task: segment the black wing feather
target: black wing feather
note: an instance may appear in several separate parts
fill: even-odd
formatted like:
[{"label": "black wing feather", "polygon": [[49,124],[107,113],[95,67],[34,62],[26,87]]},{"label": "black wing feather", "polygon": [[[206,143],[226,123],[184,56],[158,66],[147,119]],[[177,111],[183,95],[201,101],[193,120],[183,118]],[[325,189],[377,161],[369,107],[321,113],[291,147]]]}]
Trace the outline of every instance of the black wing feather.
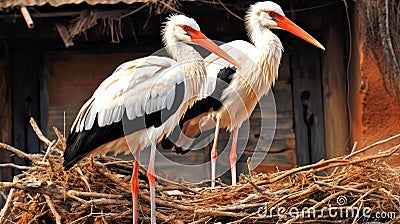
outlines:
[{"label": "black wing feather", "polygon": [[[236,73],[236,68],[229,67],[225,67],[219,71],[217,76],[218,78],[216,82],[216,86],[214,90],[211,95],[203,99],[196,102],[192,107],[188,109],[183,117],[179,123],[180,128],[176,127],[170,136],[164,138],[161,142],[161,146],[165,149],[172,149],[174,146],[176,141],[179,137],[180,131],[184,123],[189,120],[199,115],[208,111],[212,108],[215,111],[219,109],[222,105],[221,97],[224,90],[228,87],[232,80],[234,73]],[[175,152],[179,154],[185,154],[190,150],[184,150],[180,147],[175,147],[176,151]],[[198,143],[197,139],[193,142],[192,146]]]},{"label": "black wing feather", "polygon": [[67,170],[87,155],[93,150],[102,145],[132,133],[152,126],[157,127],[161,126],[163,122],[173,115],[177,111],[183,100],[185,88],[183,81],[176,86],[174,100],[172,106],[169,110],[165,109],[161,110],[130,120],[129,120],[125,111],[122,120],[99,128],[97,114],[94,123],[91,129],[78,132],[72,131],[67,138],[67,147],[64,153],[64,161],[63,166]]}]

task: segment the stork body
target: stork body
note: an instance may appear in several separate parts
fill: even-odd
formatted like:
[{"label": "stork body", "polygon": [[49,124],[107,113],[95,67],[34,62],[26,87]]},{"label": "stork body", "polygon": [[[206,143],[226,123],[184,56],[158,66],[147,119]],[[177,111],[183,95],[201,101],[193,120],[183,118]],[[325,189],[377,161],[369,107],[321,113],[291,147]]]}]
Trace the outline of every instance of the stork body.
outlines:
[{"label": "stork body", "polygon": [[168,135],[178,123],[188,107],[192,106],[204,83],[206,72],[203,59],[199,53],[192,47],[186,44],[188,42],[195,43],[228,60],[233,64],[237,64],[234,60],[219,48],[210,40],[200,32],[200,28],[194,20],[182,15],[175,15],[168,18],[163,33],[163,40],[167,50],[173,59],[166,57],[150,56],[124,63],[117,68],[112,75],[103,81],[90,99],[83,105],[74,122],[67,140],[67,148],[64,154],[64,166],[67,170],[87,155],[91,154],[104,153],[109,151],[120,152],[130,152],[135,156],[134,167],[131,181],[133,204],[133,222],[137,224],[138,174],[138,162],[141,150],[151,145],[151,152],[148,171],[151,201],[151,222],[155,224],[155,182],[154,163],[156,150],[155,143],[161,140],[164,135]]},{"label": "stork body", "polygon": [[[196,138],[203,131],[213,127],[211,123],[215,123],[215,133],[214,141],[211,153],[211,174],[212,180],[211,185],[215,187],[215,175],[219,128],[225,128],[229,131],[233,132],[233,138],[230,157],[232,180],[232,184],[236,185],[236,147],[238,135],[238,130],[242,123],[249,118],[260,98],[266,94],[274,83],[278,76],[278,71],[283,49],[280,39],[269,29],[278,28],[286,30],[300,37],[322,49],[325,49],[320,43],[284,16],[282,9],[277,4],[268,1],[266,2],[259,2],[251,6],[247,13],[245,21],[248,34],[252,43],[246,41],[240,40],[233,41],[219,46],[236,60],[241,62],[241,68],[231,71],[232,75],[227,78],[223,79],[229,85],[218,85],[217,80],[221,80],[221,77],[226,77],[221,72],[225,72],[229,65],[212,54],[205,59],[207,73],[206,92],[212,97],[207,97],[195,103],[193,107],[187,111],[180,123],[183,134],[191,138]],[[216,98],[221,102],[218,107],[212,105],[211,98]],[[179,142],[178,143],[186,146],[180,150],[190,149],[194,144],[190,144]],[[208,108],[204,109],[199,112],[197,104],[208,105]],[[171,144],[165,143],[167,147]],[[204,117],[210,118],[212,119],[204,119]]]}]

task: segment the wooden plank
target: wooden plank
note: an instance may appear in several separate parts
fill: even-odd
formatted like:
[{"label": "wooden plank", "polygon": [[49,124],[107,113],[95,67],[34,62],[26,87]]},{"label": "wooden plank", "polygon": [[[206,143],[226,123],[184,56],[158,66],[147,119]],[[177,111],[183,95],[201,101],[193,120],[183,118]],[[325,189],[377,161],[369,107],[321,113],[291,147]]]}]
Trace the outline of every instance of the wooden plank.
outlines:
[{"label": "wooden plank", "polygon": [[281,62],[279,69],[278,83],[277,84],[281,82],[290,84],[291,80],[290,65],[290,56],[289,54],[284,52],[282,57]]},{"label": "wooden plank", "polygon": [[[39,86],[42,67],[41,63],[42,54],[40,47],[29,42],[26,43],[18,42],[13,45],[12,63],[13,87],[13,125],[13,137],[14,135],[13,145],[18,148],[30,153],[36,153],[40,150],[41,145],[36,135],[33,131],[29,123],[30,117],[34,117],[38,124],[40,124],[40,103]],[[24,165],[28,162],[15,157],[14,162],[18,164]]]},{"label": "wooden plank", "polygon": [[[276,124],[274,123],[268,123],[264,124],[264,128],[268,128],[285,129],[292,129],[293,127],[293,116],[289,116],[283,117],[282,114],[280,114],[281,116],[274,115],[276,116]],[[255,118],[251,117],[249,122],[250,122],[251,127],[254,128],[259,129],[261,125],[261,122],[263,119],[259,117]],[[292,111],[291,115],[293,113]]]},{"label": "wooden plank", "polygon": [[279,114],[283,112],[287,112],[288,111],[293,112],[292,90],[292,88],[291,84],[285,81],[278,81],[273,89],[276,105],[276,109],[278,113]]},{"label": "wooden plank", "polygon": [[349,133],[349,125],[348,121],[349,117],[347,106],[347,88],[345,54],[346,54],[345,49],[344,30],[345,25],[343,19],[337,19],[340,18],[345,18],[343,14],[343,17],[335,17],[335,22],[330,25],[327,36],[326,47],[328,49],[322,58],[322,76],[324,108],[325,131],[327,159],[343,155],[349,153],[349,142],[350,138]]},{"label": "wooden plank", "polygon": [[[321,50],[307,43],[302,40],[293,38],[293,48],[292,55],[293,77],[293,89],[294,111],[294,115],[296,139],[296,148],[298,165],[304,165],[316,162],[326,157],[325,148],[324,118],[323,109],[322,89],[321,88],[322,84],[320,66],[320,58]],[[309,128],[307,126],[306,122],[308,122]]]},{"label": "wooden plank", "polygon": [[[0,97],[0,106],[1,110],[0,115],[0,142],[12,144],[12,98],[11,94],[12,90],[9,62],[9,50],[8,43],[0,40]],[[12,181],[12,168],[4,168],[0,170],[0,181]],[[7,163],[12,162],[11,153],[2,150],[0,158],[0,163]],[[1,199],[0,202],[1,205]]]}]

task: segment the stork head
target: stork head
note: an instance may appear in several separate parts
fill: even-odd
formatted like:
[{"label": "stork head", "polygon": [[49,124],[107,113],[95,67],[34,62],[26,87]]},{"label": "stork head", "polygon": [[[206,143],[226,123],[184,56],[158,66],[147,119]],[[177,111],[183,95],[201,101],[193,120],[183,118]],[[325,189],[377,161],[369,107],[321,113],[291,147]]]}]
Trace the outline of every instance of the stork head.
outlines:
[{"label": "stork head", "polygon": [[246,22],[249,29],[253,29],[258,26],[264,27],[270,29],[282,29],[287,31],[297,36],[318,47],[324,50],[326,49],[318,41],[289,19],[286,17],[283,11],[279,5],[273,2],[269,1],[265,1],[263,2],[259,2],[252,5],[248,11],[246,18]]},{"label": "stork head", "polygon": [[189,43],[198,45],[202,47],[224,59],[234,65],[239,67],[239,63],[238,63],[220,48],[212,41],[201,32],[199,26],[195,20],[184,15],[172,15],[168,17],[165,26],[162,32],[163,36],[163,41],[166,47],[176,44],[178,42]]},{"label": "stork head", "polygon": [[168,17],[163,30],[163,40],[166,45],[167,45],[174,42],[182,42],[189,43],[193,41],[191,39],[191,35],[190,31],[200,32],[200,28],[196,21],[195,20],[184,15],[172,15]]}]

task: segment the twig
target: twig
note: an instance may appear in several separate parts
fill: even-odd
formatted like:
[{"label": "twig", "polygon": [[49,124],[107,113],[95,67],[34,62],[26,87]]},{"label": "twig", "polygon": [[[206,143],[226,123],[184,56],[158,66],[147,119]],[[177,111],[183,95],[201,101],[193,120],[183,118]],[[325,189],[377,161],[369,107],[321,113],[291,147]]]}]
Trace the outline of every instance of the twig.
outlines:
[{"label": "twig", "polygon": [[291,194],[286,195],[276,201],[272,204],[271,203],[270,207],[278,207],[275,205],[282,203],[280,202],[287,200],[285,199],[289,199],[299,197],[304,195],[308,195],[310,194],[319,188],[319,186],[317,185],[312,185],[307,188],[299,192],[295,192]]},{"label": "twig", "polygon": [[65,190],[60,187],[53,188],[55,187],[40,181],[33,187],[29,187],[29,183],[13,182],[0,182],[0,188],[10,189],[14,188],[22,190],[29,192],[40,193],[38,194],[48,195],[55,199],[61,200],[64,199]]},{"label": "twig", "polygon": [[328,165],[329,164],[336,163],[342,165],[346,165],[350,162],[342,159],[343,158],[337,157],[339,158],[335,158],[327,160],[322,160],[319,162],[315,164],[308,165],[297,168],[292,169],[287,171],[284,171],[283,174],[280,175],[275,177],[274,178],[256,182],[257,185],[269,184],[283,179],[288,176],[301,171],[316,169],[317,168]]},{"label": "twig", "polygon": [[217,209],[212,208],[206,209],[201,208],[197,208],[193,210],[195,214],[199,214],[206,215],[214,217],[230,217],[239,218],[246,217],[247,215],[246,213],[240,212],[231,212],[221,211]]},{"label": "twig", "polygon": [[396,138],[399,138],[400,136],[400,134],[396,134],[398,135],[395,135],[386,139],[379,141],[376,142],[363,148],[348,155],[344,157],[344,159],[348,159],[358,154],[366,151],[376,146],[390,141]]},{"label": "twig", "polygon": [[31,117],[29,121],[34,131],[39,139],[47,145],[50,145],[51,143],[51,141],[43,135],[43,134],[35,121],[33,117]]},{"label": "twig", "polygon": [[361,201],[367,196],[375,190],[376,189],[372,189],[370,190],[365,193],[353,203],[350,207],[354,207],[355,205]]},{"label": "twig", "polygon": [[251,169],[251,157],[248,157],[246,163],[247,161],[247,166],[250,178],[254,177],[253,176],[253,173]]},{"label": "twig", "polygon": [[239,210],[240,211],[251,208],[256,208],[263,207],[265,206],[265,202],[261,202],[263,203],[247,204],[242,204],[234,205],[222,206],[217,209],[220,211],[235,211]]},{"label": "twig", "polygon": [[[366,193],[365,191],[354,188],[347,186],[341,186],[333,185],[328,183],[317,181],[314,182],[321,185],[327,186],[334,189],[338,189],[347,191],[351,191],[353,192],[365,194]],[[375,194],[372,194],[368,193],[372,196],[381,199],[386,199],[383,196]]]},{"label": "twig", "polygon": [[[356,140],[354,143],[351,151],[350,154],[354,153],[357,147],[358,143]],[[336,174],[336,173],[339,168],[340,167],[336,167],[331,174],[332,176]],[[345,156],[344,158],[346,158]]]},{"label": "twig", "polygon": [[[159,222],[160,221],[161,221],[165,223],[166,222],[170,222],[171,220],[171,218],[167,216],[160,212],[156,211],[156,216]],[[152,213],[151,212],[151,209],[147,207],[143,207],[143,210],[148,214]],[[178,221],[177,219],[176,221]]]},{"label": "twig", "polygon": [[61,217],[59,213],[57,211],[53,202],[49,196],[48,195],[44,195],[44,196],[49,207],[56,220],[56,222],[57,224],[61,224]]},{"label": "twig", "polygon": [[192,193],[198,194],[199,192],[194,189],[191,188],[182,184],[177,183],[173,181],[160,177],[157,177],[157,182],[161,184],[166,186],[169,185],[173,185],[177,186],[181,189]]},{"label": "twig", "polygon": [[35,217],[31,219],[28,223],[28,224],[37,223],[38,223],[39,218],[40,218],[49,213],[49,210],[46,210],[42,212],[37,215],[35,215]]},{"label": "twig", "polygon": [[236,14],[231,11],[228,7],[226,7],[224,3],[223,4],[221,0],[218,0],[218,1],[220,4],[225,10],[236,18],[240,20],[241,21],[243,21],[243,18],[242,18]]},{"label": "twig", "polygon": [[123,15],[118,17],[119,20],[120,18],[120,20],[135,13],[148,6],[149,5],[145,4],[140,7],[128,13],[124,14]]},{"label": "twig", "polygon": [[379,191],[384,193],[385,194],[389,197],[390,201],[394,207],[395,207],[398,212],[400,212],[400,209],[398,205],[392,201],[392,198],[395,198],[398,204],[399,203],[400,205],[399,201],[400,202],[397,195],[397,197],[396,197],[390,192],[384,188],[381,187],[380,189],[379,187]]},{"label": "twig", "polygon": [[19,170],[26,170],[24,171],[32,169],[32,167],[24,166],[19,165],[11,163],[6,163],[4,164],[0,164],[0,168],[13,168]]},{"label": "twig", "polygon": [[82,170],[78,167],[75,168],[79,175],[81,180],[85,183],[86,186],[88,191],[91,191],[90,185],[88,180],[86,176],[84,175],[83,174]]},{"label": "twig", "polygon": [[388,157],[392,155],[400,148],[400,144],[395,146],[394,146],[384,152],[380,153],[379,154],[367,157],[356,160],[353,160],[348,163],[350,164],[354,164],[361,163],[367,161],[371,161],[371,160],[383,158]]},{"label": "twig", "polygon": [[[6,201],[4,206],[1,210],[0,215],[0,224],[1,224],[5,223],[7,214],[8,214],[13,204],[13,199],[15,191],[14,187],[13,189],[11,189],[9,193]],[[14,177],[14,181],[16,181],[19,179],[16,177]]]},{"label": "twig", "polygon": [[326,204],[329,200],[330,200],[346,193],[348,191],[340,191],[333,194],[332,194],[319,202],[312,207],[310,208],[305,212],[300,213],[299,215],[287,221],[286,224],[289,224],[295,222],[303,217],[305,213],[307,213],[311,211],[312,210],[314,210],[322,205]]},{"label": "twig", "polygon": [[264,193],[263,189],[262,189],[253,182],[248,177],[244,175],[244,176],[249,183],[260,193]]},{"label": "twig", "polygon": [[131,186],[125,182],[122,181],[117,178],[113,175],[107,171],[106,172],[106,167],[102,164],[98,162],[95,163],[96,167],[96,168],[100,173],[108,178],[119,185],[120,186],[121,186],[129,192],[131,191]]},{"label": "twig", "polygon": [[96,199],[90,200],[88,204],[93,205],[99,206],[104,205],[132,205],[132,201],[125,200],[121,200],[111,199],[99,198],[101,199]]},{"label": "twig", "polygon": [[213,218],[211,218],[207,216],[205,217],[204,217],[195,221],[188,223],[191,224],[199,224],[208,223],[208,221],[209,221]]},{"label": "twig", "polygon": [[57,138],[57,146],[59,142],[60,145],[61,143],[61,150],[64,151],[65,151],[66,148],[65,137],[64,138],[65,134],[64,135],[56,128],[58,127],[53,126],[53,129],[56,134]]},{"label": "twig", "polygon": [[362,200],[358,208],[356,215],[353,220],[352,224],[354,224],[359,223],[357,221],[360,215],[360,212],[363,205],[363,201]]},{"label": "twig", "polygon": [[8,151],[11,152],[16,155],[20,158],[29,160],[29,161],[33,162],[33,160],[32,155],[28,154],[25,153],[20,150],[9,145],[4,143],[0,142],[0,149],[3,149]]},{"label": "twig", "polygon": [[53,146],[56,141],[54,139],[52,142],[51,141],[49,145],[48,143],[48,147],[44,156],[43,157],[42,162],[46,162],[45,161]]},{"label": "twig", "polygon": [[85,192],[73,190],[69,190],[67,193],[68,196],[74,195],[72,196],[89,197],[101,198],[114,199],[119,199],[123,197],[120,195],[109,194],[93,192]]}]

